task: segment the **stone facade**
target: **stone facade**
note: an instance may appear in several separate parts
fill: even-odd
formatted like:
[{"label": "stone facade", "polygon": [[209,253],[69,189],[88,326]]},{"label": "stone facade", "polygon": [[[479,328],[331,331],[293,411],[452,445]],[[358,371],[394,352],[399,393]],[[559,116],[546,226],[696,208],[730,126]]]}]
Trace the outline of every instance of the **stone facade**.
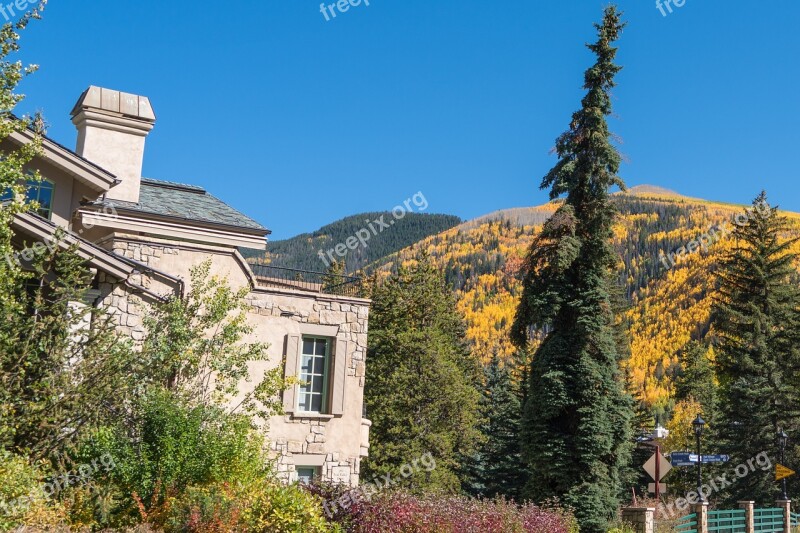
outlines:
[{"label": "stone facade", "polygon": [[[277,459],[279,476],[288,482],[295,479],[295,467],[314,467],[324,480],[356,486],[359,481],[361,457],[368,455],[369,421],[362,418],[365,378],[369,304],[366,300],[291,289],[266,287],[259,283],[237,252],[228,249],[119,234],[103,240],[105,249],[142,264],[140,270],[124,283],[100,272],[98,280],[103,304],[114,316],[120,330],[138,342],[144,337],[143,318],[150,304],[178,289],[175,279],[188,284],[190,268],[208,259],[212,260],[212,273],[225,277],[234,288],[250,286],[246,301],[249,306],[248,320],[255,332],[245,341],[269,343],[269,360],[250,364],[251,373],[255,375],[277,365],[286,365],[286,338],[292,335],[299,336],[326,328],[333,342],[346,347],[343,379],[345,408],[340,415],[314,415],[295,412],[269,419],[269,448]],[[241,394],[250,392],[251,383],[243,383]]]},{"label": "stone facade", "polygon": [[[210,259],[210,274],[225,278],[234,289],[247,288],[248,319],[254,333],[243,341],[268,343],[268,360],[249,363],[251,375],[262,375],[265,369],[282,368],[287,375],[297,375],[302,357],[299,347],[309,338],[325,341],[325,378],[330,382],[320,395],[330,396],[323,414],[300,412],[297,386],[283,393],[287,415],[261,421],[269,426],[270,450],[277,456],[281,477],[291,481],[298,467],[312,468],[326,480],[357,485],[361,458],[367,456],[370,422],[362,418],[369,307],[369,300],[325,294],[316,286],[300,287],[298,283],[276,284],[268,278],[257,278],[237,250],[241,248],[264,250],[269,230],[199,187],[141,177],[145,140],[156,121],[148,98],[91,85],[80,97],[71,114],[78,134],[75,152],[44,138],[43,155],[32,162],[29,170],[36,170],[55,187],[51,213],[46,220],[35,215],[15,217],[15,230],[24,232],[24,240],[49,238],[60,227],[67,231],[96,275],[91,293],[94,304],[112,314],[120,331],[138,343],[146,336],[143,320],[150,306],[164,298],[190,290],[190,269]],[[253,385],[243,381],[240,394],[247,394]],[[22,137],[13,142],[29,142]]]}]

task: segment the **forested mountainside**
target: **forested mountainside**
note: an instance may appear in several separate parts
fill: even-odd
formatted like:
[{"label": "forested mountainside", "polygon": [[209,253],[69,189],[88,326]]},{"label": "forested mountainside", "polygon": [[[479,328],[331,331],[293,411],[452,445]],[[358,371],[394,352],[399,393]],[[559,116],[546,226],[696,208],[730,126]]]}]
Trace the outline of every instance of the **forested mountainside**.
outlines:
[{"label": "forested mountainside", "polygon": [[[730,245],[730,237],[717,230],[720,241],[687,256],[673,267],[666,268],[670,261],[661,257],[700,238],[715,226],[732,228],[736,214],[745,214],[746,207],[689,198],[655,187],[641,186],[613,197],[620,216],[615,226],[615,242],[620,258],[620,282],[629,306],[625,313],[630,325],[632,354],[628,364],[630,383],[637,398],[658,412],[669,404],[674,374],[679,365],[677,354],[690,339],[705,340],[708,336],[711,304],[715,291],[713,273],[720,252]],[[555,202],[540,207],[512,209],[491,214],[428,237],[418,243],[367,267],[366,272],[394,270],[398,261],[409,262],[421,250],[427,251],[458,295],[458,305],[467,322],[469,338],[482,358],[488,361],[495,352],[506,358],[515,351],[508,338],[521,288],[520,269],[530,245],[545,219],[555,210]],[[800,235],[800,215],[789,214],[792,220]]]},{"label": "forested mountainside", "polygon": [[[268,243],[266,253],[253,250],[242,250],[243,255],[248,258],[263,258],[273,266],[303,270],[324,272],[327,266],[319,254],[335,248],[337,244],[345,244],[348,238],[369,235],[365,240],[366,246],[359,245],[353,250],[348,249],[346,256],[346,272],[352,272],[361,269],[368,264],[395,253],[432,235],[438,234],[460,224],[463,220],[456,216],[408,212],[401,218],[395,218],[391,211],[363,213],[347,217],[327,225],[312,233],[302,234],[292,238]],[[326,259],[330,264],[330,258],[326,255]],[[333,257],[339,259],[334,251]]]}]

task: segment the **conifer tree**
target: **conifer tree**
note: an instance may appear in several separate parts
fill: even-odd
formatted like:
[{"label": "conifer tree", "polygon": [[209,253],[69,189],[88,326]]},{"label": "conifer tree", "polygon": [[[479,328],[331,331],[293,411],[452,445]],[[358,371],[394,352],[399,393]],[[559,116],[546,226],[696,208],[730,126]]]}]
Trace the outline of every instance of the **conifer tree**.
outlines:
[{"label": "conifer tree", "polygon": [[611,141],[606,118],[612,111],[610,91],[615,85],[614,78],[621,68],[614,63],[617,50],[613,45],[624,27],[619,11],[613,5],[605,10],[602,24],[597,24],[598,41],[587,46],[597,57],[596,63],[586,71],[582,108],[573,115],[569,130],[559,137],[555,148],[560,161],[543,179],[542,188],[549,188],[552,200],[565,195],[564,202],[548,221],[530,249],[522,296],[511,335],[516,346],[525,346],[531,336],[542,333],[546,336],[533,358],[528,395],[523,417],[523,454],[530,468],[526,493],[537,502],[557,496],[565,504],[575,509],[582,531],[602,531],[616,511],[625,467],[630,462],[632,399],[624,392],[609,276],[618,261],[611,246],[614,209],[608,196],[611,186],[625,187],[618,173],[621,158]]},{"label": "conifer tree", "polygon": [[713,423],[716,404],[717,387],[715,381],[714,370],[708,355],[709,349],[701,343],[692,340],[679,354],[681,366],[674,379],[675,391],[675,399],[679,401],[693,399],[701,404],[703,417],[708,423]]},{"label": "conifer tree", "polygon": [[368,415],[372,422],[370,455],[364,466],[364,480],[388,474],[396,480],[402,468],[429,452],[436,462],[436,468],[430,471],[415,470],[405,481],[417,489],[456,491],[460,489],[465,458],[472,456],[480,439],[478,409],[481,373],[479,361],[471,352],[467,343],[463,321],[456,311],[454,296],[445,286],[441,272],[437,271],[424,254],[411,268],[400,267],[398,273],[377,286],[373,292],[368,353],[370,368],[365,387],[365,399]]},{"label": "conifer tree", "polygon": [[[767,452],[774,462],[778,458],[777,431],[782,429],[795,438],[800,435],[798,421],[800,394],[797,385],[797,370],[800,357],[798,342],[800,302],[800,289],[792,282],[797,255],[790,250],[797,239],[783,239],[789,227],[789,222],[768,204],[766,193],[762,192],[755,200],[745,222],[738,224],[733,233],[734,247],[722,260],[718,274],[720,296],[715,303],[713,323],[718,335],[716,369],[720,384],[718,412],[720,420],[717,426],[719,452],[731,455],[732,464],[742,463],[762,452]],[[772,471],[757,470],[734,484],[728,492],[728,500],[749,499],[764,503],[774,501],[778,488]]]},{"label": "conifer tree", "polygon": [[509,369],[501,363],[499,356],[495,353],[484,371],[485,381],[480,402],[481,414],[483,419],[480,428],[485,439],[475,458],[469,492],[489,498],[504,496],[511,499],[519,500],[525,479],[520,450],[520,421],[521,409],[519,393],[516,389]]}]

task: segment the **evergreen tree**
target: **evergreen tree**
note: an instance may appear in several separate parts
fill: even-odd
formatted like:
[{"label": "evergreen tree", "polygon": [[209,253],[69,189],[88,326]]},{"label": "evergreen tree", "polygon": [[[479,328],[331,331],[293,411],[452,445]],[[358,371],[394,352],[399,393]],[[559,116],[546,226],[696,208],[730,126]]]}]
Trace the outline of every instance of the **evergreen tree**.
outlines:
[{"label": "evergreen tree", "polygon": [[372,421],[370,455],[364,466],[365,480],[388,474],[396,478],[402,467],[428,453],[436,460],[436,468],[428,472],[417,470],[404,481],[419,488],[459,491],[465,458],[472,456],[480,439],[478,410],[481,365],[468,347],[463,322],[456,310],[454,296],[445,286],[441,275],[424,255],[418,258],[415,266],[399,268],[399,272],[374,289],[368,352],[370,371],[365,387],[365,400],[369,416]]},{"label": "evergreen tree", "polygon": [[675,389],[675,401],[694,399],[701,405],[703,418],[709,423],[713,422],[716,403],[717,387],[715,381],[714,370],[708,355],[709,349],[701,343],[692,340],[681,352],[679,356],[681,366],[674,379]]},{"label": "evergreen tree", "polygon": [[520,421],[521,409],[520,400],[508,368],[503,366],[498,355],[494,354],[490,362],[484,369],[485,380],[480,403],[483,420],[480,428],[485,440],[476,455],[469,493],[491,498],[498,496],[519,500],[525,479],[520,450]]},{"label": "evergreen tree", "polygon": [[613,63],[617,50],[613,45],[624,27],[616,7],[606,8],[602,24],[597,25],[598,41],[588,46],[598,60],[586,73],[582,109],[574,114],[569,130],[557,139],[556,150],[560,160],[542,181],[542,188],[550,187],[552,200],[566,194],[563,204],[546,223],[530,250],[522,296],[512,332],[515,345],[524,346],[535,332],[545,332],[546,337],[534,356],[523,420],[523,454],[529,466],[528,496],[539,502],[555,496],[574,509],[583,531],[602,531],[617,509],[625,466],[630,463],[632,401],[623,388],[612,298],[608,280],[617,260],[611,244],[615,211],[608,196],[611,186],[625,187],[618,174],[621,157],[611,143],[606,118],[611,112],[610,90],[615,86],[614,77],[621,68]]},{"label": "evergreen tree", "polygon": [[[717,373],[720,383],[717,432],[719,453],[730,453],[732,464],[742,463],[762,452],[767,452],[773,461],[778,460],[777,431],[783,429],[792,436],[799,436],[797,371],[800,354],[798,345],[800,290],[792,281],[797,255],[790,251],[797,239],[787,240],[782,238],[789,226],[788,221],[767,203],[766,193],[762,192],[755,200],[745,223],[738,224],[733,233],[734,247],[722,260],[718,274],[720,296],[715,303],[713,323],[718,334]],[[734,484],[727,495],[730,501],[749,499],[764,503],[774,501],[778,488],[771,471],[757,470]]]}]

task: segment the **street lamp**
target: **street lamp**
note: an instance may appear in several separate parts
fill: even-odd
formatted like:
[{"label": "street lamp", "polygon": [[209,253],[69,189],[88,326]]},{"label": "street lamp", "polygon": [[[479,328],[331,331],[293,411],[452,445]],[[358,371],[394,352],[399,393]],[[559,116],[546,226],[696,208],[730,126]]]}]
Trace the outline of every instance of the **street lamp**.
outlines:
[{"label": "street lamp", "polygon": [[692,423],[696,438],[697,456],[697,490],[700,502],[705,502],[702,491],[702,472],[701,438],[705,424],[705,422],[699,414],[696,419]]},{"label": "street lamp", "polygon": [[[785,450],[788,440],[789,436],[781,428],[778,431],[777,437],[780,448],[780,456],[781,464],[785,464]],[[787,491],[787,481],[785,477],[782,480],[782,500],[788,500]]]}]

